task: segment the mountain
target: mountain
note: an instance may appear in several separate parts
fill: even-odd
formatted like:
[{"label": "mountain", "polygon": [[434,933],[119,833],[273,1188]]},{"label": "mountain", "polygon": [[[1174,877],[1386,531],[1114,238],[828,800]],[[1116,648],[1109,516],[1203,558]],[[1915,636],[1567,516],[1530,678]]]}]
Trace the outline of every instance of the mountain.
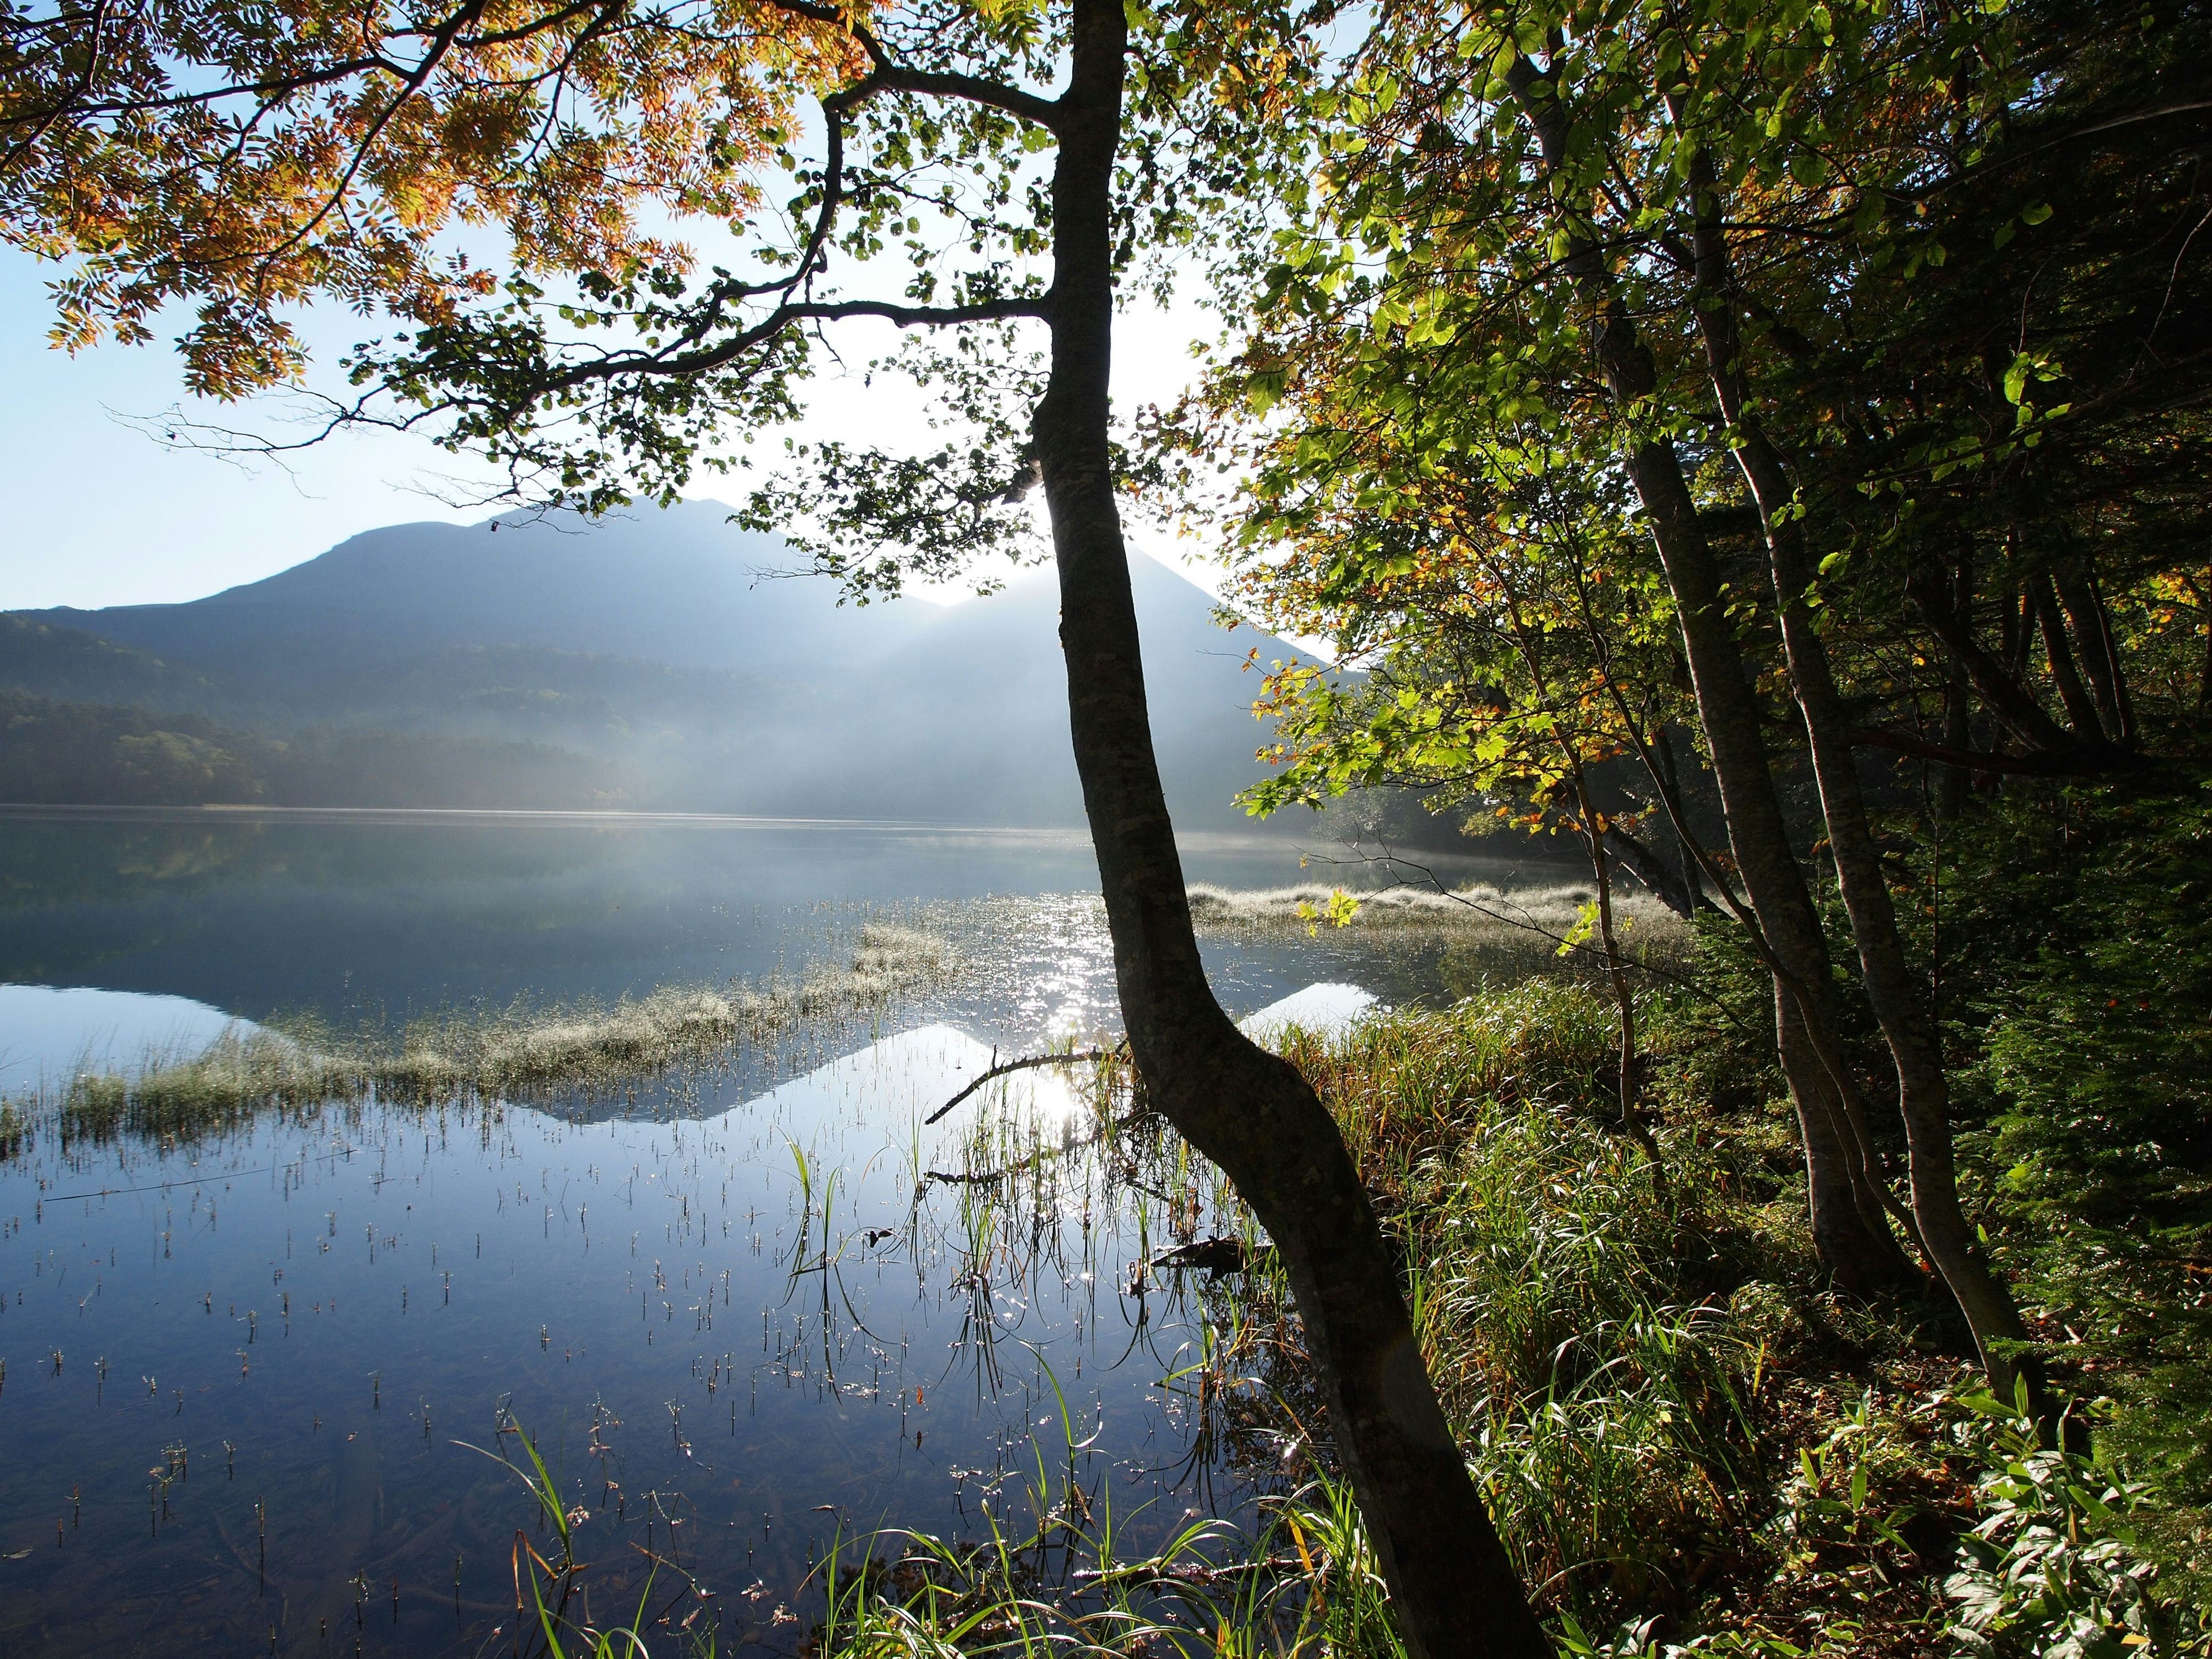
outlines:
[{"label": "mountain", "polygon": [[27,690],[33,687],[49,696],[65,700],[181,708],[216,700],[220,692],[204,675],[173,666],[147,651],[116,644],[77,628],[58,625],[27,613],[0,613],[0,690]]},{"label": "mountain", "polygon": [[[1051,572],[1024,572],[998,594],[944,606],[915,599],[842,606],[827,578],[787,574],[802,562],[781,541],[731,529],[725,508],[702,501],[587,523],[570,518],[397,526],[364,533],[277,575],[186,604],[20,612],[0,617],[0,689],[58,702],[125,705],[253,733],[319,753],[333,752],[331,731],[356,733],[346,752],[374,753],[362,732],[415,737],[407,793],[360,804],[441,805],[463,762],[427,763],[425,744],[505,747],[590,803],[669,809],[1029,824],[1080,823]],[[1172,805],[1191,827],[1248,826],[1231,797],[1261,774],[1252,752],[1266,735],[1249,713],[1258,681],[1241,666],[1255,645],[1261,662],[1294,653],[1272,635],[1217,626],[1209,594],[1141,555],[1131,559],[1155,730]],[[274,779],[299,774],[264,748],[258,772]],[[370,766],[356,792],[376,795],[380,775]]]},{"label": "mountain", "polygon": [[321,658],[335,671],[384,660],[395,647],[415,654],[456,646],[504,645],[635,659],[678,667],[745,670],[773,678],[830,651],[866,653],[873,641],[895,637],[927,607],[908,604],[840,611],[828,581],[783,575],[801,562],[779,539],[732,530],[725,507],[694,501],[665,512],[642,507],[592,524],[567,516],[494,519],[471,527],[421,522],[369,531],[279,574],[185,604],[20,613],[182,662],[222,665],[235,678],[283,683],[304,659]]}]

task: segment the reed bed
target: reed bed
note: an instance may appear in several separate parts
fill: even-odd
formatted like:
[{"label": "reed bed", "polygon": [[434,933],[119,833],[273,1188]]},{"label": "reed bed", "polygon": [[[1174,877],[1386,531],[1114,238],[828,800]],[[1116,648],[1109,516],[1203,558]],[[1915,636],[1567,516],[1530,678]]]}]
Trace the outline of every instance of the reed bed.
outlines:
[{"label": "reed bed", "polygon": [[957,965],[951,947],[933,933],[873,923],[863,928],[850,962],[796,979],[658,988],[642,996],[550,1006],[518,1003],[500,1011],[449,1011],[416,1019],[392,1034],[373,1030],[343,1036],[311,1024],[233,1030],[191,1056],[152,1056],[136,1072],[81,1073],[60,1090],[54,1114],[64,1140],[192,1136],[235,1125],[265,1109],[296,1111],[369,1097],[428,1103],[470,1095],[484,1097],[605,1095],[683,1067],[725,1063],[743,1048],[769,1045],[810,1024],[844,1020],[943,981]]}]

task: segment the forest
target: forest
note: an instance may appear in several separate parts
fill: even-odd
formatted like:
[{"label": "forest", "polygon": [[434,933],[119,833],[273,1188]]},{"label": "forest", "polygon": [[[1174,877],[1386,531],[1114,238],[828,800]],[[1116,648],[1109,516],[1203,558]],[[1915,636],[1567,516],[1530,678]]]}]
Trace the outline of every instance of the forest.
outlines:
[{"label": "forest", "polygon": [[191,713],[163,714],[130,706],[54,702],[0,689],[0,799],[22,805],[149,806],[383,806],[568,810],[603,806],[617,799],[601,770],[582,757],[544,745],[428,736],[356,727],[309,727],[283,738],[228,730]]},{"label": "forest", "polygon": [[[1014,1552],[926,1552],[839,1583],[818,1652],[2108,1655],[2212,1651],[2212,11],[2195,0],[1416,0],[1364,8],[1299,0],[404,0],[129,6],[0,3],[0,225],[54,270],[54,340],[74,350],[175,333],[185,386],[201,398],[308,398],[318,430],[398,427],[495,469],[505,500],[596,512],[738,476],[748,526],[786,533],[860,599],[1048,557],[1057,573],[1073,748],[1105,900],[1127,1049],[1145,1108],[1224,1175],[1271,1248],[1225,1296],[1224,1338],[1266,1382],[1240,1432],[1297,1427],[1295,1474],[1246,1559],[1097,1572],[1048,1593]],[[1594,893],[1547,970],[1273,1055],[1237,1031],[1208,988],[1154,750],[1123,536],[1139,522],[1202,538],[1261,625],[1327,647],[1272,665],[1261,707],[1276,723],[1255,814],[1398,790],[1490,836],[1553,837],[1583,856]],[[1179,291],[1208,307],[1215,337],[1172,407],[1115,402],[1115,338],[1130,311]],[[860,363],[929,398],[930,430],[780,438],[817,378]],[[320,297],[377,318],[336,381],[314,380],[292,313]],[[1632,890],[1686,919],[1687,950],[1650,950],[1626,921]],[[172,441],[271,453],[292,443],[207,426]],[[1211,1627],[1155,1618],[1163,1597],[1211,1609]],[[1030,1541],[1075,1550],[1088,1513]],[[1355,925],[1349,886],[1312,923]]]}]

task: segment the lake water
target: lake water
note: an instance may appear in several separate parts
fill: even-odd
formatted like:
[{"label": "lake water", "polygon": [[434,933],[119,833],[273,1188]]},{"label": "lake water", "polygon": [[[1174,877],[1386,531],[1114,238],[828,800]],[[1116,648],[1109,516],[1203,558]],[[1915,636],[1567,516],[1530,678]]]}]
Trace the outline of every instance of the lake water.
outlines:
[{"label": "lake water", "polygon": [[[0,1179],[0,1650],[9,1654],[507,1652],[514,1628],[514,1549],[533,1500],[497,1462],[530,1435],[578,1515],[599,1618],[661,1558],[655,1613],[735,1652],[798,1653],[815,1613],[806,1575],[840,1538],[890,1525],[970,1538],[1036,1526],[1036,1489],[1073,1479],[1137,1548],[1206,1515],[1245,1513],[1251,1488],[1183,1376],[1203,1351],[1208,1295],[1200,1277],[1131,1271],[1168,1244],[1237,1224],[1205,1172],[1091,1157],[1099,1107],[1077,1078],[1037,1071],[986,1091],[933,1127],[923,1121],[997,1054],[1114,1028],[1109,963],[1088,845],[1078,836],[726,821],[201,814],[23,814],[0,820],[0,1086],[21,1099],[79,1069],[191,1050],[230,1022],[311,1014],[339,1026],[446,1008],[640,994],[660,984],[792,975],[848,957],[863,924],[887,918],[944,933],[962,963],[944,985],[672,1086],[598,1101],[366,1104],[264,1117],[193,1142],[62,1143],[40,1119]],[[1294,996],[1307,1018],[1335,1018],[1370,992],[1395,1001],[1437,993],[1433,960],[1295,933],[1206,940],[1224,1004],[1245,1017]],[[1302,879],[1294,843],[1195,842],[1190,878],[1249,888]],[[933,1177],[1011,1170],[992,1187]]]}]

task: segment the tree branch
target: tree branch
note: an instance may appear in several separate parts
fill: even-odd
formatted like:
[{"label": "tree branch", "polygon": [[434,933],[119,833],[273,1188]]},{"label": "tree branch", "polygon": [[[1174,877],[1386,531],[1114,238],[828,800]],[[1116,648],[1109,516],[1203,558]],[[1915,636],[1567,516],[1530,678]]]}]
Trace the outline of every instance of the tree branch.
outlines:
[{"label": "tree branch", "polygon": [[871,91],[893,91],[957,99],[1002,111],[1056,133],[1061,112],[1060,103],[981,76],[917,70],[896,63],[875,35],[842,9],[814,0],[764,0],[769,6],[789,15],[846,28],[869,57],[874,69],[861,86]]},{"label": "tree branch", "polygon": [[1050,293],[951,307],[908,306],[875,301],[796,301],[781,304],[765,319],[714,347],[698,349],[614,353],[550,374],[531,387],[532,398],[631,374],[681,379],[722,368],[790,327],[806,322],[877,318],[902,327],[938,327],[1019,318],[1046,319],[1050,313]]},{"label": "tree branch", "polygon": [[965,1086],[948,1102],[924,1120],[925,1126],[935,1124],[992,1080],[1018,1072],[1060,1065],[1098,1061],[1111,1059],[1120,1053],[1118,1049],[1094,1049],[1030,1056],[1000,1063],[995,1063]]}]

